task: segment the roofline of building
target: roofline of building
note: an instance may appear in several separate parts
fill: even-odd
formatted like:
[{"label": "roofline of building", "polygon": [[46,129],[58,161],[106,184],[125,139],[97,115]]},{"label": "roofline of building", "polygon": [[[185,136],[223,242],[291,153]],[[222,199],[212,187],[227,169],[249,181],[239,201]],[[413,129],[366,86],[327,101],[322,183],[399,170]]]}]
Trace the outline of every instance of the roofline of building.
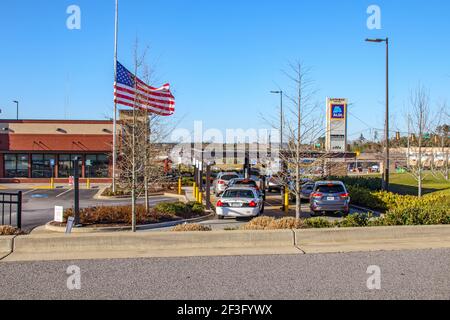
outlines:
[{"label": "roofline of building", "polygon": [[13,123],[24,124],[28,123],[45,124],[45,123],[52,124],[60,123],[63,124],[112,124],[114,120],[71,120],[39,119],[25,119],[21,120],[7,119],[0,119],[0,123]]}]

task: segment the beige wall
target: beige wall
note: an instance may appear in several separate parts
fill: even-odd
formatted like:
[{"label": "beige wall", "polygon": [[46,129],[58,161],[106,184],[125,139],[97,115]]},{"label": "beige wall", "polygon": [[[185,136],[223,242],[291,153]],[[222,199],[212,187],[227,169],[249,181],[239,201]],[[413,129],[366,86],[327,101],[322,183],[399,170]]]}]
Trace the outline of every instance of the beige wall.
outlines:
[{"label": "beige wall", "polygon": [[[64,130],[67,132],[62,134],[86,134],[105,135],[109,135],[112,133],[113,127],[112,123],[59,123],[0,123],[0,134],[11,134],[9,133],[18,134],[56,134],[58,133],[57,129],[59,128]],[[104,128],[110,131],[108,132],[103,132]],[[10,129],[5,131],[5,128]]]}]

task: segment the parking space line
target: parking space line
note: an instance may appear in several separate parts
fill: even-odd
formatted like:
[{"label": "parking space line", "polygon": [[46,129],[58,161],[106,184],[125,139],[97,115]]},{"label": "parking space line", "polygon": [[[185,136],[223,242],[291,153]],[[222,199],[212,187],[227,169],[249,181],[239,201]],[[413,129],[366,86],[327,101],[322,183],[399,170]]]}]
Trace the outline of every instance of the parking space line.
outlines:
[{"label": "parking space line", "polygon": [[22,194],[25,195],[33,192],[37,190],[38,189],[34,189],[27,191]]},{"label": "parking space line", "polygon": [[70,189],[65,191],[55,196],[58,197],[59,197],[63,195],[68,193],[74,189],[72,188]]}]

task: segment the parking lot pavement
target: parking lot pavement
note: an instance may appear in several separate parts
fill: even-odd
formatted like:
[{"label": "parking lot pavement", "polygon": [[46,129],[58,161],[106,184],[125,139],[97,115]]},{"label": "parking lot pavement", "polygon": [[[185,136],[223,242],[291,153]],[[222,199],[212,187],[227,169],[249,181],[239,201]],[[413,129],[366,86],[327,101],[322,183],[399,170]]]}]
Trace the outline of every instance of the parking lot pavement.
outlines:
[{"label": "parking lot pavement", "polygon": [[[430,250],[365,252],[348,253],[262,256],[197,257],[175,258],[117,259],[70,261],[18,262],[0,263],[0,271],[2,282],[0,289],[0,299],[174,299],[186,299],[190,300],[209,299],[241,300],[252,299],[385,299],[450,299],[450,266],[448,262],[450,258],[450,250],[446,249]],[[67,268],[74,265],[80,268],[81,290],[69,290]],[[381,287],[377,290],[371,290],[368,286],[370,274],[367,273],[369,266],[380,267],[381,277]]]},{"label": "parking lot pavement", "polygon": [[[53,220],[54,216],[54,206],[62,206],[65,208],[69,208],[73,207],[74,201],[74,190],[71,188],[58,188],[56,189],[20,189],[23,192],[22,223],[22,229],[29,230]],[[93,206],[124,205],[129,204],[130,200],[103,200],[93,199],[99,189],[80,189],[79,195],[81,208]],[[152,206],[160,202],[173,202],[174,198],[159,196],[154,196],[150,198],[150,205]],[[19,189],[9,190],[2,189],[2,192],[17,192]],[[5,204],[5,211],[9,211],[9,207]],[[144,199],[139,199],[137,203],[142,203]],[[15,221],[15,213],[13,213],[12,220]],[[15,205],[12,210],[15,211]]]}]

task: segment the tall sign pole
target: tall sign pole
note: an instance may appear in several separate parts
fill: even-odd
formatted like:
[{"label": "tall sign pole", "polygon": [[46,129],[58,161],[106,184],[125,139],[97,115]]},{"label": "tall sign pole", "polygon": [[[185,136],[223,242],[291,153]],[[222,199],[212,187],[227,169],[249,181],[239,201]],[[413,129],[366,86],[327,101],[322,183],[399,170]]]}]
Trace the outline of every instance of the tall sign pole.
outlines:
[{"label": "tall sign pole", "polygon": [[[112,190],[114,194],[116,190],[116,173],[117,151],[117,104],[114,97],[114,104],[113,127],[113,154],[112,183]],[[117,65],[118,43],[118,0],[116,0],[115,7],[115,34],[114,57],[114,85],[116,84],[117,74]]]}]

